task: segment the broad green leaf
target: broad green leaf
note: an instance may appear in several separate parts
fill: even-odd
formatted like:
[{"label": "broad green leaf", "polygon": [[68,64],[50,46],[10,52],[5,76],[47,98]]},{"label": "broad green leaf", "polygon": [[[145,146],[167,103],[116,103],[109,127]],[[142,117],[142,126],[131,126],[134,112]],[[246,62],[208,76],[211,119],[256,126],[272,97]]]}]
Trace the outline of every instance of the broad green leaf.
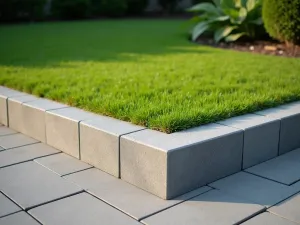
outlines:
[{"label": "broad green leaf", "polygon": [[243,7],[241,9],[240,7],[239,14],[239,20],[241,24],[246,18],[247,16],[247,9]]},{"label": "broad green leaf", "polygon": [[198,37],[204,33],[204,32],[208,30],[210,26],[209,27],[210,23],[205,21],[204,21],[202,22],[201,22],[195,26],[192,32],[192,40],[195,41],[196,41]]},{"label": "broad green leaf", "polygon": [[208,21],[210,22],[223,21],[229,20],[231,18],[228,16],[220,16],[212,18],[211,17]]},{"label": "broad green leaf", "polygon": [[257,19],[249,21],[249,23],[255,24],[258,25],[262,25],[263,23],[263,22],[262,18],[257,18]]},{"label": "broad green leaf", "polygon": [[224,11],[224,13],[229,16],[232,22],[232,23],[236,23],[239,19],[239,10],[238,10],[234,8],[226,8],[222,10]]},{"label": "broad green leaf", "polygon": [[247,8],[247,4],[248,0],[240,0],[240,6],[246,8]]},{"label": "broad green leaf", "polygon": [[222,9],[229,8],[230,9],[234,9],[236,7],[235,4],[235,0],[221,0],[221,5]]},{"label": "broad green leaf", "polygon": [[187,10],[187,11],[192,12],[205,12],[217,14],[219,13],[218,9],[211,3],[202,3],[195,5],[192,7],[188,9]]},{"label": "broad green leaf", "polygon": [[247,2],[246,7],[248,12],[252,10],[257,6],[258,2],[257,0],[247,0]]},{"label": "broad green leaf", "polygon": [[214,6],[220,7],[221,3],[221,0],[213,0],[213,3],[216,5]]},{"label": "broad green leaf", "polygon": [[241,37],[245,35],[245,33],[238,33],[236,34],[227,35],[229,36],[225,37],[225,41],[228,42],[232,42],[237,40]]},{"label": "broad green leaf", "polygon": [[216,43],[217,43],[225,37],[229,35],[236,27],[234,26],[226,26],[228,27],[223,27],[218,29],[218,30],[215,31],[214,35],[214,39]]}]

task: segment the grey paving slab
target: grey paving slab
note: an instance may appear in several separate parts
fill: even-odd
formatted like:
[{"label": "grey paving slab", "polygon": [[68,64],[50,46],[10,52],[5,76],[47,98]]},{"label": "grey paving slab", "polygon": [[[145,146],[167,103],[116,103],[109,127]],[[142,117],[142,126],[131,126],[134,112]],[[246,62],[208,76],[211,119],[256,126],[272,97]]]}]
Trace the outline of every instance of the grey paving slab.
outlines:
[{"label": "grey paving slab", "polygon": [[222,179],[208,185],[225,192],[234,194],[255,203],[269,207],[274,205],[286,199],[299,191],[295,187],[288,186],[275,182],[244,172],[241,172]]},{"label": "grey paving slab", "polygon": [[260,214],[249,220],[241,224],[246,225],[297,225],[297,223],[295,223],[284,218],[282,218],[273,214],[266,212],[261,214]]},{"label": "grey paving slab", "polygon": [[61,152],[51,147],[41,143],[37,143],[37,144],[28,145],[21,147],[14,148],[9,150],[0,152],[0,168],[24,162],[35,159],[41,157],[58,153]]},{"label": "grey paving slab", "polygon": [[29,211],[31,215],[43,224],[68,225],[80,225],[85,224],[92,225],[101,224],[124,225],[136,225],[141,224],[126,215],[94,197],[86,193],[82,193],[77,195],[76,195],[53,202],[33,209]]},{"label": "grey paving slab", "polygon": [[127,214],[139,220],[145,217],[177,204],[188,199],[203,193],[212,189],[208,187],[203,187],[191,192],[172,200],[164,200],[138,188],[112,176],[97,169],[91,169],[65,176],[66,179],[71,181],[77,184],[95,196]]},{"label": "grey paving slab", "polygon": [[197,225],[201,224],[210,225],[222,225],[237,224],[252,216],[253,216],[264,210],[264,207],[256,204],[254,204],[242,199],[217,190],[212,190],[180,204],[145,219],[142,222],[148,225]]},{"label": "grey paving slab", "polygon": [[26,212],[22,211],[24,212],[20,212],[4,217],[0,218],[0,224],[3,225],[40,225],[40,223],[39,223],[29,215]]},{"label": "grey paving slab", "polygon": [[0,218],[7,215],[20,211],[21,211],[21,208],[16,205],[15,203],[10,200],[4,195],[0,192]]},{"label": "grey paving slab", "polygon": [[79,121],[86,120],[90,118],[95,117],[95,115],[76,108],[65,108],[63,109],[54,110],[46,112],[46,128],[47,144],[48,144],[64,152],[77,158],[80,158],[79,149]]},{"label": "grey paving slab", "polygon": [[262,111],[255,113],[262,115],[270,117],[281,119],[280,137],[279,150],[279,154],[283,154],[298,148],[300,147],[300,137],[299,139],[300,128],[299,123],[300,125],[300,102],[285,105],[275,108]]},{"label": "grey paving slab", "polygon": [[277,156],[278,154],[278,150],[280,127],[280,120],[259,115],[251,114],[240,116],[219,122],[221,124],[232,127],[244,130],[244,136],[243,159],[243,169],[247,168],[260,163],[268,160]]},{"label": "grey paving slab", "polygon": [[300,194],[298,194],[270,208],[269,211],[272,213],[290,220],[295,222],[300,223]]},{"label": "grey paving slab", "polygon": [[290,185],[300,191],[300,181],[292,185]]},{"label": "grey paving slab", "polygon": [[119,154],[120,136],[126,134],[140,130],[145,129],[144,127],[134,125],[126,122],[103,116],[97,116],[94,120],[82,121],[80,124],[80,150],[81,160],[82,160],[100,169],[117,177],[119,177]]},{"label": "grey paving slab", "polygon": [[0,136],[8,135],[18,133],[16,131],[4,126],[1,126],[0,129]]},{"label": "grey paving slab", "polygon": [[36,162],[61,176],[72,173],[87,169],[92,167],[92,166],[81,161],[73,157],[63,153],[59,154],[57,154],[37,159],[34,161]]},{"label": "grey paving slab", "polygon": [[45,143],[46,143],[46,133],[45,116],[45,112],[49,110],[51,110],[68,107],[68,106],[52,101],[44,99],[38,99],[40,100],[27,102],[22,104],[22,110],[23,118],[27,118],[23,121],[23,133],[36,139]]},{"label": "grey paving slab", "polygon": [[24,133],[24,121],[28,118],[24,117],[24,116],[22,104],[28,102],[36,100],[38,100],[38,98],[34,96],[27,94],[26,95],[8,98],[8,112],[9,118],[8,116],[9,122],[9,127],[17,131]]},{"label": "grey paving slab", "polygon": [[4,136],[0,136],[0,146],[5,149],[8,149],[22,146],[32,144],[40,142],[36,140],[32,138],[31,138],[19,133],[16,134],[8,135]]},{"label": "grey paving slab", "polygon": [[263,163],[250,168],[245,171],[279,182],[289,185],[296,182],[300,180],[300,149],[297,149],[273,159]]},{"label": "grey paving slab", "polygon": [[164,199],[170,199],[211,182],[239,171],[241,171],[243,138],[243,132],[237,129],[217,124],[211,124],[170,134],[163,133],[152,130],[144,130],[125,135],[121,137],[120,152],[121,174],[121,179],[152,193]]},{"label": "grey paving slab", "polygon": [[24,209],[28,209],[63,197],[65,197],[79,192],[83,190],[76,185],[67,181],[54,173],[36,163],[31,161],[31,162],[22,163],[20,164],[0,169],[0,190],[7,196],[15,202]]}]

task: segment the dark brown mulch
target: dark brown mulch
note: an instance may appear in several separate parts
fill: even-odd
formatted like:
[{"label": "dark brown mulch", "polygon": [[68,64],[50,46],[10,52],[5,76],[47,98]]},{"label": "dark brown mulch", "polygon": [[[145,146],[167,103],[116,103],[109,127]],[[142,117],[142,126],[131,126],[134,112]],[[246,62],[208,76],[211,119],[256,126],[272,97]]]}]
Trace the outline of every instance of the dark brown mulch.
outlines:
[{"label": "dark brown mulch", "polygon": [[256,53],[270,55],[282,56],[287,57],[300,57],[300,46],[286,46],[285,44],[276,42],[274,41],[240,41],[232,43],[226,43],[222,42],[217,44],[211,39],[205,38],[200,38],[202,39],[198,39],[197,43],[205,45],[209,45],[215,47],[227,49],[231,49],[239,51],[251,52]]}]

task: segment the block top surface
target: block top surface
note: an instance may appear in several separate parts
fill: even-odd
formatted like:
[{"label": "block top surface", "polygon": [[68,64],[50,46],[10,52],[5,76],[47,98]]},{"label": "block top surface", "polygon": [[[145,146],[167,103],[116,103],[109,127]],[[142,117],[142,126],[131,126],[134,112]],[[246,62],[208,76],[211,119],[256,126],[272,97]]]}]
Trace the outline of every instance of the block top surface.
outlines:
[{"label": "block top surface", "polygon": [[7,97],[5,98],[9,97],[20,96],[25,95],[24,93],[16,91],[12,89],[7,88],[2,86],[0,86],[0,96]]},{"label": "block top surface", "polygon": [[88,112],[85,111],[77,108],[71,107],[67,108],[63,108],[55,110],[50,111],[47,113],[61,117],[78,122],[80,121],[89,119],[97,117],[96,116],[96,115],[92,113]]},{"label": "block top surface", "polygon": [[294,102],[296,103],[292,103],[284,105],[278,107],[265,110],[256,112],[255,114],[262,115],[266,116],[280,119],[283,118],[293,116],[299,114],[300,114],[300,102]]},{"label": "block top surface", "polygon": [[10,96],[9,101],[11,101],[19,103],[23,103],[33,101],[38,100],[38,98],[32,95],[26,94],[22,96],[11,97]]},{"label": "block top surface", "polygon": [[69,106],[59,103],[46,99],[39,99],[35,101],[32,101],[24,103],[24,105],[38,109],[42,111],[52,110],[61,108],[65,108]]},{"label": "block top surface", "polygon": [[119,136],[120,135],[140,130],[145,129],[144,127],[135,125],[128,122],[123,121],[108,117],[104,116],[97,115],[94,119],[83,121],[80,123],[83,125],[99,130]]},{"label": "block top surface", "polygon": [[263,125],[271,122],[278,121],[280,121],[278,119],[264,116],[260,115],[252,114],[248,114],[236,117],[235,117],[225,120],[218,122],[220,124],[233,127],[242,129],[246,129]]},{"label": "block top surface", "polygon": [[243,132],[238,129],[226,126],[212,123],[212,124],[205,125],[182,131],[169,134],[147,129],[143,130],[123,136],[122,138],[136,142],[140,144],[155,148],[167,152],[173,150],[179,149],[182,147],[196,144],[201,142],[205,142],[216,138],[236,133]]}]

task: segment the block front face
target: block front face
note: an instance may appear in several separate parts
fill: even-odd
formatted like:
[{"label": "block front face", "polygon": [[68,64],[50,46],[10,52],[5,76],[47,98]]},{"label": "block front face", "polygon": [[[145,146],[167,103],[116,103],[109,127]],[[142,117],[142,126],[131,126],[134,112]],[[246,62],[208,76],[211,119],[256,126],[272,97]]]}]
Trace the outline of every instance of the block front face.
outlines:
[{"label": "block front face", "polygon": [[168,157],[168,162],[167,197],[172,198],[189,191],[207,184],[208,183],[237,172],[241,170],[242,157],[243,137],[242,132],[237,132],[232,134],[211,140],[188,147],[169,152]]},{"label": "block front face", "polygon": [[3,96],[0,95],[0,123],[6,126],[8,126],[7,110],[7,98]]},{"label": "block front face", "polygon": [[137,143],[131,140],[126,139],[123,137],[121,137],[120,150],[120,157],[121,179],[126,181],[134,185],[158,196],[164,199],[168,198],[166,193],[167,187],[167,153],[163,151]]},{"label": "block front face", "polygon": [[278,148],[280,128],[280,121],[275,121],[270,123],[264,124],[260,126],[244,130],[244,139],[243,162],[243,169],[253,166],[268,160],[277,156],[278,154]]}]

